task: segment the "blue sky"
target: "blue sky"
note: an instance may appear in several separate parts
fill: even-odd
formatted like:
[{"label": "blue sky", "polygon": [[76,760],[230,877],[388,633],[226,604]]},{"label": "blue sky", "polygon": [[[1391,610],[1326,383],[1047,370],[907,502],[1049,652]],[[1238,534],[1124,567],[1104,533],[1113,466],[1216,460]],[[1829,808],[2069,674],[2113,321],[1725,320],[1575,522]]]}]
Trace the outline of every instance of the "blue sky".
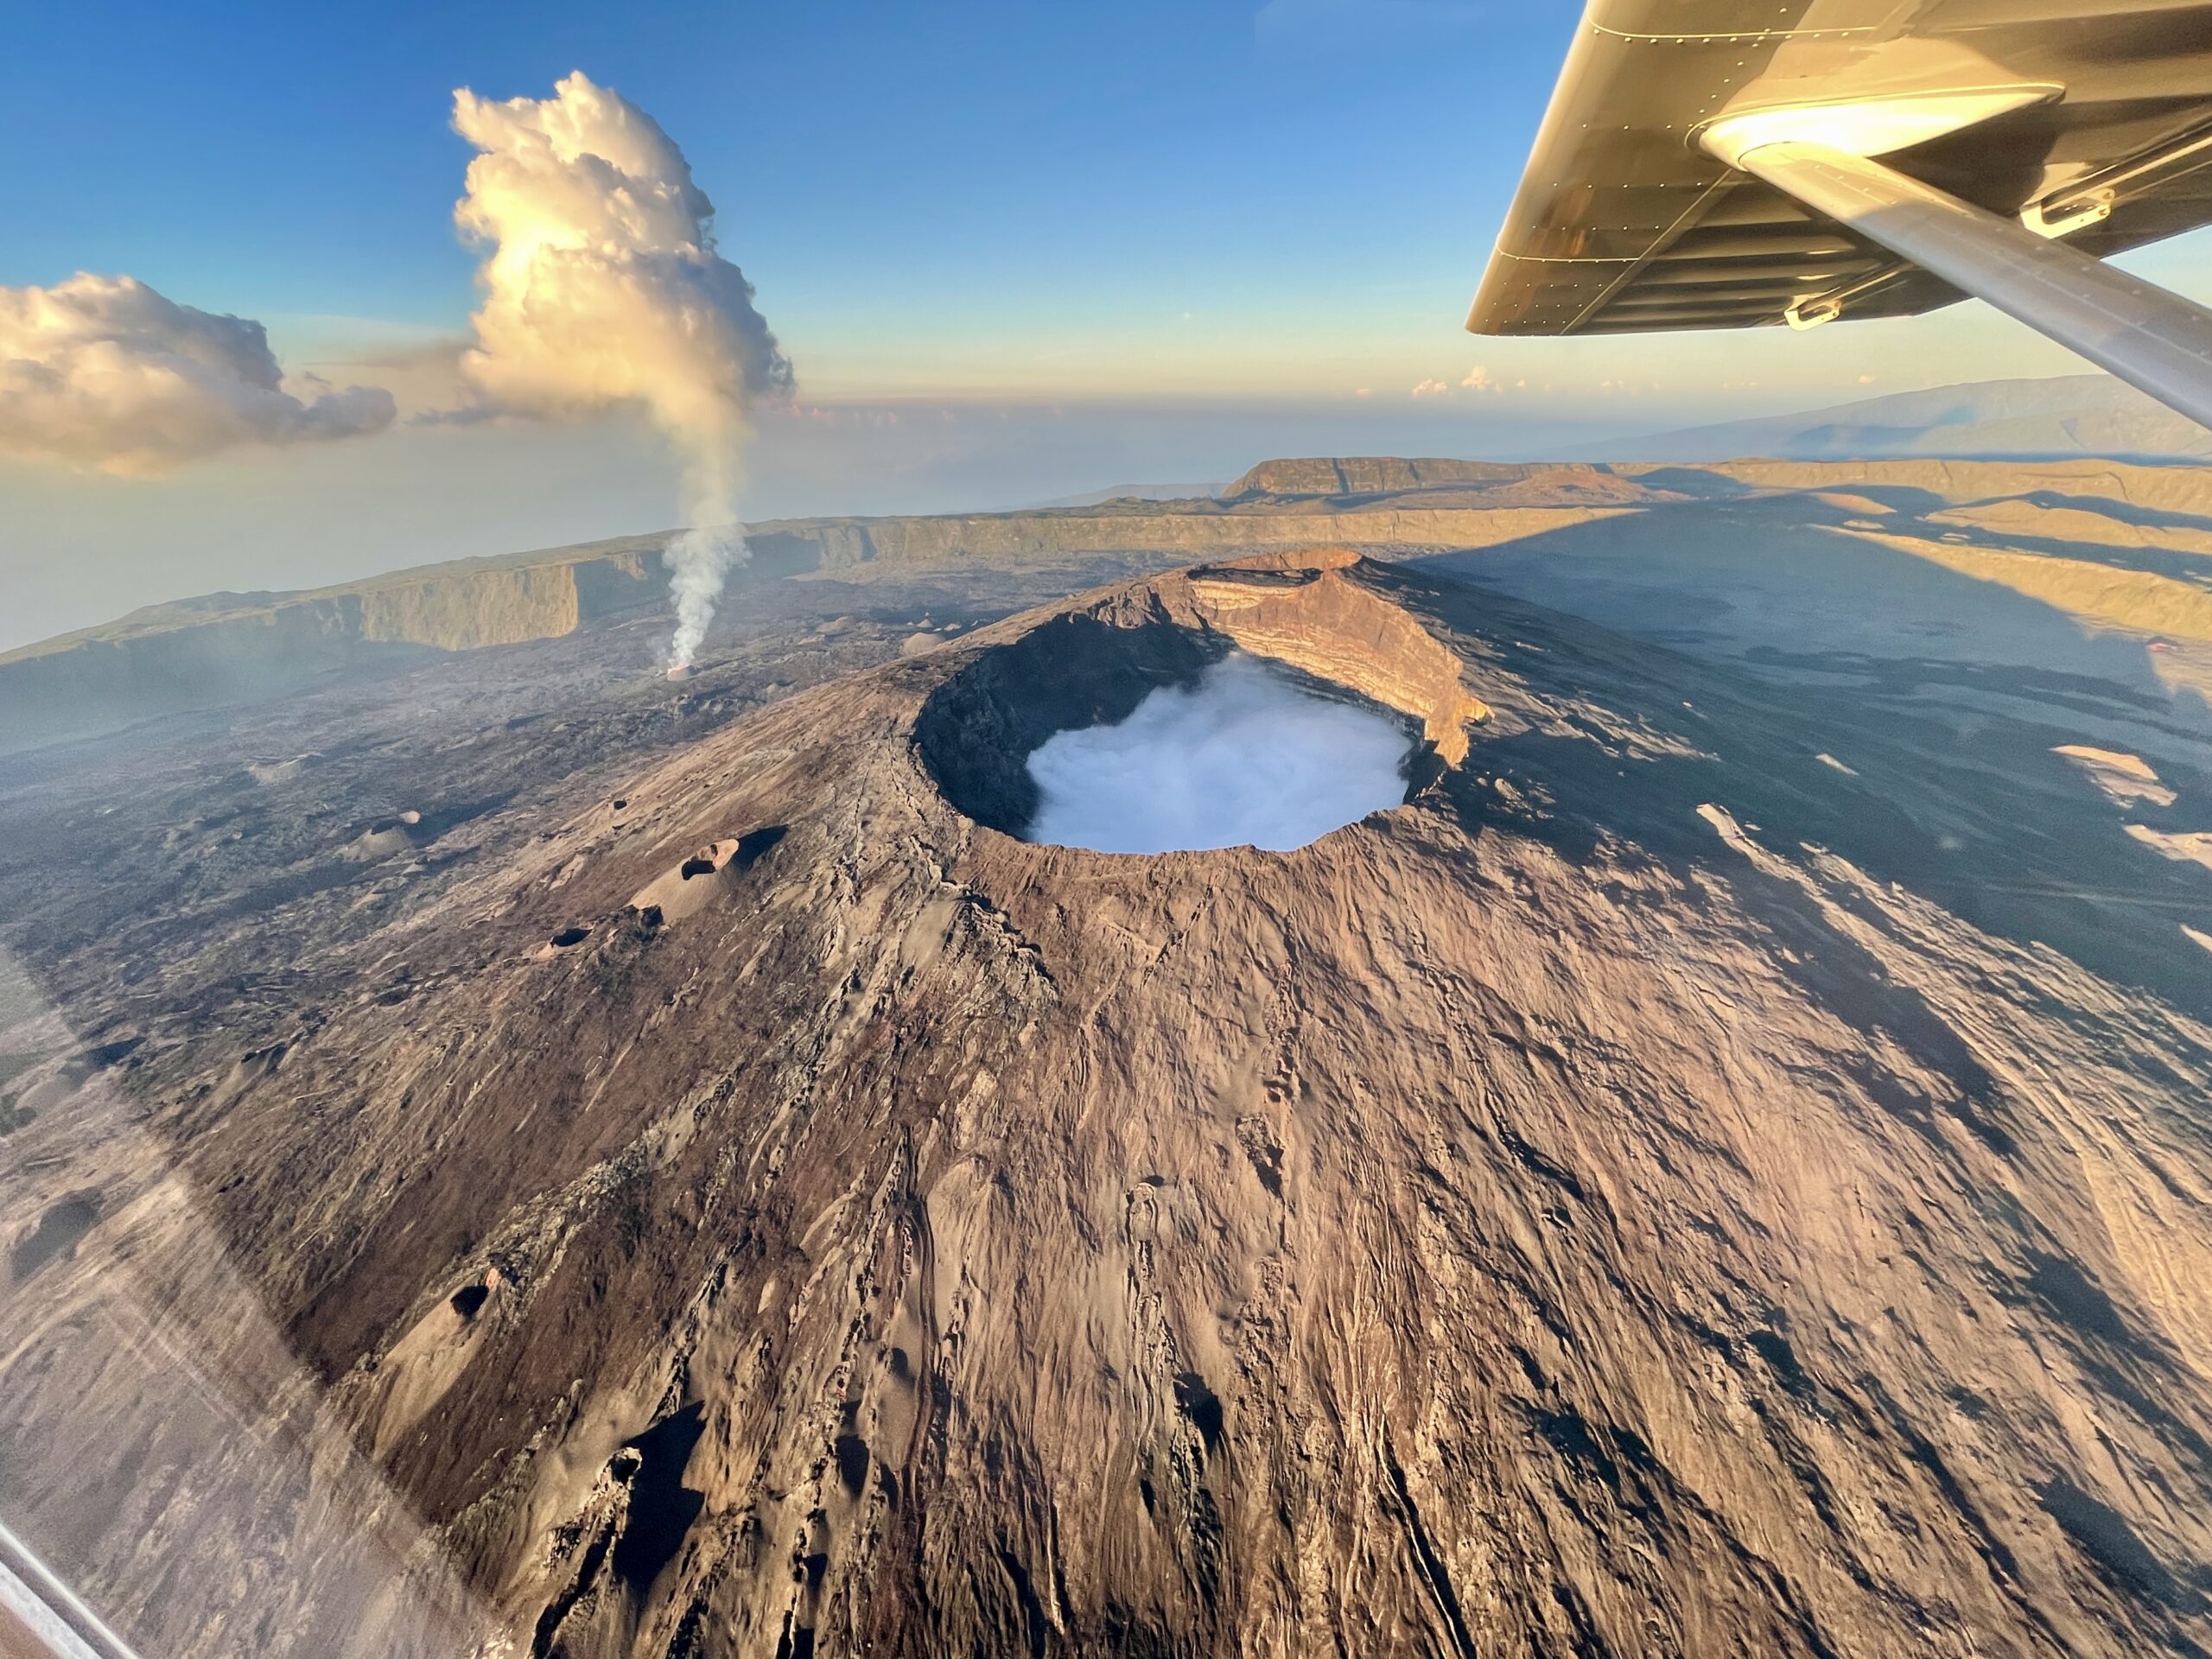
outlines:
[{"label": "blue sky", "polygon": [[[79,270],[136,276],[183,304],[262,319],[288,369],[391,385],[409,410],[408,364],[467,333],[476,261],[450,219],[471,150],[448,127],[454,88],[541,99],[572,68],[624,93],[667,130],[718,207],[722,252],[742,266],[798,371],[799,408],[760,442],[744,507],[749,516],[1013,505],[1118,483],[1218,480],[1282,450],[1525,455],[1609,437],[1972,378],[2076,372],[2075,359],[1978,305],[1897,324],[1566,341],[1471,340],[1459,326],[1576,20],[1568,0],[1357,0],[760,4],[306,6],[294,3],[19,7],[0,64],[0,286],[50,285]],[[672,520],[670,471],[648,436],[616,418],[585,429],[408,429],[312,449],[237,453],[162,477],[124,479],[0,465],[0,647],[112,615],[120,605],[215,588],[304,585],[439,558],[663,527]],[[2201,289],[2202,236],[2131,261],[2159,279]],[[1458,390],[1478,365],[1519,392],[1500,398]]]},{"label": "blue sky", "polygon": [[1461,356],[1456,327],[1572,27],[1567,6],[1282,0],[1270,7],[1185,4],[666,5],[614,19],[604,7],[95,6],[38,9],[0,67],[0,137],[42,162],[0,182],[9,226],[0,281],[52,282],[78,269],[128,271],[185,302],[278,320],[327,315],[457,330],[471,305],[471,262],[447,219],[467,149],[446,127],[453,88],[539,96],[573,67],[642,104],[677,141],[721,211],[721,237],[811,379],[836,395],[1050,389],[1055,352],[1077,389],[1141,392],[1205,334],[1209,353],[1241,359],[1217,391],[1335,388],[1329,358],[1356,357],[1379,334],[1425,334]]}]

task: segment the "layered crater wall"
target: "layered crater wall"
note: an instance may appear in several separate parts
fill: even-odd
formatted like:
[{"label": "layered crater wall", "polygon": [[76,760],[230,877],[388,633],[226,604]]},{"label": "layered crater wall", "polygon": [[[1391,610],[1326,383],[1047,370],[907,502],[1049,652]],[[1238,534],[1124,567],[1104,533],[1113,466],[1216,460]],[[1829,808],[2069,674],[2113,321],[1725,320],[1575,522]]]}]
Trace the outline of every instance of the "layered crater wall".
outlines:
[{"label": "layered crater wall", "polygon": [[298,593],[230,595],[147,608],[113,624],[0,656],[0,749],[106,729],[156,714],[276,695],[327,672],[429,652],[460,652],[560,637],[590,621],[662,602],[665,586],[656,554],[633,550],[569,559],[474,561],[429,568],[352,586]]},{"label": "layered crater wall", "polygon": [[1461,662],[1407,611],[1339,574],[1364,563],[1351,549],[1340,547],[1311,550],[1189,573],[1184,579],[1191,607],[1205,626],[1223,633],[1249,652],[1285,662],[1324,680],[1338,683],[1420,721],[1426,741],[1446,765],[1458,765],[1468,753],[1467,727],[1491,712],[1464,684]]}]

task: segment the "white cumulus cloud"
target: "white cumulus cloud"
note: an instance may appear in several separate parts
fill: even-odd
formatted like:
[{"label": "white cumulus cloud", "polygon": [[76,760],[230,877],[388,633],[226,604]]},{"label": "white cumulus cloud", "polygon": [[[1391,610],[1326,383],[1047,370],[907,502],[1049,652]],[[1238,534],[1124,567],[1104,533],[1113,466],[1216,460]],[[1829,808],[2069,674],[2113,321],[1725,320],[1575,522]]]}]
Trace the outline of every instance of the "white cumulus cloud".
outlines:
[{"label": "white cumulus cloud", "polygon": [[308,442],[373,433],[391,424],[396,410],[390,392],[372,386],[331,387],[308,376],[303,397],[287,391],[260,322],[178,304],[135,278],[80,273],[52,287],[0,287],[0,454],[52,461],[122,474],[159,473],[245,444]]},{"label": "white cumulus cloud", "polygon": [[729,565],[745,556],[736,505],[750,406],[790,390],[792,374],[741,270],[719,255],[711,224],[714,210],[677,145],[644,111],[577,72],[559,81],[552,99],[489,101],[464,88],[455,93],[454,128],[477,148],[454,217],[461,230],[490,245],[479,276],[485,296],[461,370],[492,408],[560,419],[626,405],[641,408],[671,442],[683,465],[688,531],[669,550],[679,623],[671,653],[676,665],[688,664],[703,634]]}]

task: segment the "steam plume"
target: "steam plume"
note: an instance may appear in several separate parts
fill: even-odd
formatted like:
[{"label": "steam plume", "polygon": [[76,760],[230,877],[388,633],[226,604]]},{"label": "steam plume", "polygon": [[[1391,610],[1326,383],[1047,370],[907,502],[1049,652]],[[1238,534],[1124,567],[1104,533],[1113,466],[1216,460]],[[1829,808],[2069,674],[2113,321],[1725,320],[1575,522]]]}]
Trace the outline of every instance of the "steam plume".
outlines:
[{"label": "steam plume", "polygon": [[375,387],[330,388],[310,379],[310,400],[288,392],[260,322],[178,304],[135,278],[80,273],[51,288],[0,288],[0,454],[60,461],[120,474],[159,473],[244,443],[289,443],[372,433],[391,424],[396,410],[391,393]]},{"label": "steam plume", "polygon": [[1027,768],[1039,790],[1039,807],[1026,835],[1030,841],[1123,854],[1247,845],[1285,851],[1404,799],[1407,782],[1400,766],[1412,743],[1397,722],[1371,709],[1321,699],[1241,652],[1210,666],[1195,688],[1155,688],[1120,724],[1058,731],[1028,755]]},{"label": "steam plume", "polygon": [[788,391],[792,373],[739,269],[718,256],[710,222],[714,211],[678,149],[648,114],[577,72],[559,81],[553,99],[486,101],[465,88],[455,92],[454,128],[481,152],[470,163],[455,216],[460,229],[492,245],[479,276],[485,296],[462,370],[485,397],[503,410],[563,418],[625,404],[641,407],[671,442],[683,467],[685,530],[667,550],[678,623],[671,650],[674,667],[687,666],[702,638],[729,566],[746,556],[736,507],[749,408],[756,399]]}]

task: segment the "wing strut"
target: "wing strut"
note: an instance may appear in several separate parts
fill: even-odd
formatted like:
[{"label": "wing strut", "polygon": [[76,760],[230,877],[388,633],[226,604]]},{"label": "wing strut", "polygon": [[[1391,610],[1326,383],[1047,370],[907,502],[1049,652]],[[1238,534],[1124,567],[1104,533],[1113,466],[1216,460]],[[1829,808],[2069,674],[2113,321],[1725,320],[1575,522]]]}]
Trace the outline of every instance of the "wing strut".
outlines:
[{"label": "wing strut", "polygon": [[[2138,279],[2021,225],[1963,202],[1876,161],[1817,142],[1783,138],[1735,151],[1732,144],[1708,143],[1724,159],[2061,343],[2190,418],[2212,428],[2212,310]],[[1802,302],[1806,321],[1823,321],[1817,300]]]}]

